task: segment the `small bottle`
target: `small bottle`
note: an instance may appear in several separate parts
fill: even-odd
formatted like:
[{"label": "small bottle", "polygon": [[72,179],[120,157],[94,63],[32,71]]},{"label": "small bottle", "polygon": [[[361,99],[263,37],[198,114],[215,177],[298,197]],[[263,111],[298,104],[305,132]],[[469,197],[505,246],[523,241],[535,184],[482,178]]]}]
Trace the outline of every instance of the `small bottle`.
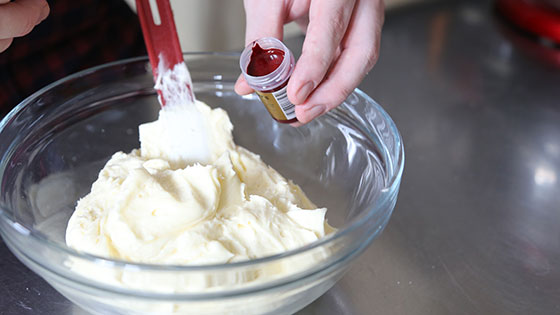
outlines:
[{"label": "small bottle", "polygon": [[270,37],[266,37],[256,40],[247,46],[242,53],[240,59],[240,67],[246,81],[250,87],[254,89],[273,118],[279,122],[284,123],[292,123],[297,121],[295,111],[295,106],[288,100],[287,93],[287,83],[294,69],[294,57],[290,50],[278,39]]}]

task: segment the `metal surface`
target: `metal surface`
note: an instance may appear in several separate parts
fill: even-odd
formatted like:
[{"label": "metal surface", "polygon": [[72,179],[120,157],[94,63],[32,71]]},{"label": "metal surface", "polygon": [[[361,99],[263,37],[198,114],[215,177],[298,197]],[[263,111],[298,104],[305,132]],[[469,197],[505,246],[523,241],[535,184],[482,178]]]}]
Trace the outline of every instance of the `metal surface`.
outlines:
[{"label": "metal surface", "polygon": [[[360,87],[384,106],[394,119],[404,138],[407,159],[399,200],[392,219],[384,233],[358,260],[347,275],[329,292],[304,310],[300,314],[559,314],[560,307],[560,67],[551,65],[536,55],[540,51],[527,46],[530,41],[512,34],[493,15],[491,1],[442,2],[399,8],[387,13],[379,62]],[[0,249],[0,314],[84,314],[36,275],[19,263],[2,243]],[[299,39],[290,43],[296,47]]]}]

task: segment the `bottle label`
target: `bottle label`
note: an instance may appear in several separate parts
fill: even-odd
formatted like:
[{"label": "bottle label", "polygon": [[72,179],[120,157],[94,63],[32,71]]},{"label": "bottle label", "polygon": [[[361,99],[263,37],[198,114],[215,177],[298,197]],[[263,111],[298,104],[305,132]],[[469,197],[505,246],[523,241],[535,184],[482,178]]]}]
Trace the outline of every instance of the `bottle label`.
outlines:
[{"label": "bottle label", "polygon": [[276,119],[281,121],[290,120],[296,118],[295,110],[295,106],[288,100],[287,93],[287,85],[281,89],[275,92],[267,93],[257,91],[257,93],[271,115]]}]

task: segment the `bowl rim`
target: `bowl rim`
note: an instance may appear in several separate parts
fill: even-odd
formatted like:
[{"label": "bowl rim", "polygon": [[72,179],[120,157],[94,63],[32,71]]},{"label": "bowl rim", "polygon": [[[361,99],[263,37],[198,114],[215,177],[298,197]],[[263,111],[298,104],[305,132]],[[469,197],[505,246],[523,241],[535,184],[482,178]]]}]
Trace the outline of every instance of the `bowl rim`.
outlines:
[{"label": "bowl rim", "polygon": [[[0,206],[0,217],[6,220],[17,233],[31,237],[48,247],[62,252],[73,258],[82,259],[94,264],[112,265],[116,267],[131,269],[137,268],[148,271],[179,271],[183,272],[196,271],[208,271],[230,269],[265,264],[295,256],[312,250],[339,239],[349,234],[368,222],[369,218],[378,212],[389,200],[390,194],[382,194],[370,210],[361,217],[335,232],[304,246],[284,252],[251,260],[221,264],[189,265],[155,264],[132,262],[99,256],[78,251],[63,244],[50,240],[39,231],[21,224],[6,211],[3,206]],[[0,122],[0,133],[12,119],[16,115],[31,102],[46,92],[68,81],[74,80],[92,73],[116,66],[120,66],[142,61],[148,63],[148,56],[140,56],[118,60],[79,71],[56,81],[42,88],[25,99],[11,110]],[[404,168],[404,147],[402,138],[393,120],[381,106],[357,87],[353,92],[365,99],[378,111],[389,124],[390,130],[397,140],[398,158],[394,164],[396,169],[381,191],[395,191],[400,184]],[[239,58],[240,52],[183,52],[184,57],[195,56],[234,57]],[[5,166],[4,161],[0,159],[0,172],[4,172]]]}]

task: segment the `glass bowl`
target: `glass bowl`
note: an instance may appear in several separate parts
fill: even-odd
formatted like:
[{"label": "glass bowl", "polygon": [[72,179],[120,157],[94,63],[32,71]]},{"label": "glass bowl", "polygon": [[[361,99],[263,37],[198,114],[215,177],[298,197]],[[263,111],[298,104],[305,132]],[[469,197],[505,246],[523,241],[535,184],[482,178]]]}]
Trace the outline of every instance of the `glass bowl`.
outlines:
[{"label": "glass bowl", "polygon": [[295,312],[310,303],[334,285],[355,258],[376,238],[386,225],[395,206],[404,164],[403,144],[396,126],[384,110],[358,89],[337,109],[300,128],[275,123],[255,95],[240,97],[232,89],[239,73],[238,54],[197,53],[184,55],[193,79],[197,98],[214,107],[222,107],[228,112],[234,126],[234,138],[237,143],[260,155],[264,161],[298,184],[318,206],[328,208],[327,217],[330,224],[338,228],[337,232],[299,249],[255,260],[229,264],[194,266],[153,265],[124,262],[78,252],[66,246],[64,239],[66,225],[78,199],[87,194],[100,169],[112,154],[120,150],[127,152],[139,146],[137,125],[156,119],[159,109],[147,58],[128,59],[85,70],[54,83],[33,94],[8,114],[0,123],[0,175],[1,179],[0,214],[0,232],[7,246],[21,261],[69,299],[90,312],[104,314],[192,313],[198,314],[287,314]]}]

